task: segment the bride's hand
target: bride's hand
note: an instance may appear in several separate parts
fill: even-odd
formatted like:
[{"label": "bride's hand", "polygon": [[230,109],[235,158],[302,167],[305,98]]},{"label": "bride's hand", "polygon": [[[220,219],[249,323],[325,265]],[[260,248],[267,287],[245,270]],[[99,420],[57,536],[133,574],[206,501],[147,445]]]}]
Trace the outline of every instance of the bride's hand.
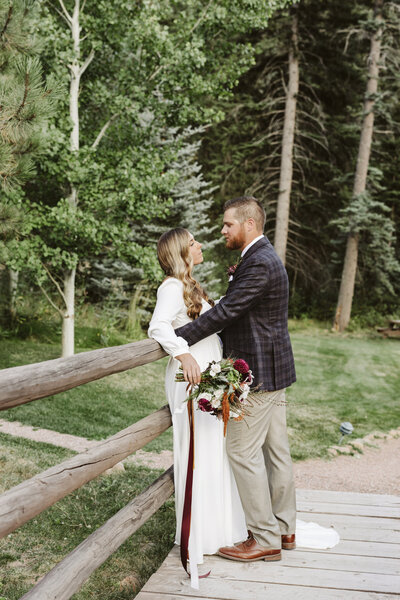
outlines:
[{"label": "bride's hand", "polygon": [[199,366],[197,362],[190,353],[185,353],[174,357],[181,362],[183,372],[185,381],[186,381],[192,384],[199,384],[201,380],[201,371]]}]

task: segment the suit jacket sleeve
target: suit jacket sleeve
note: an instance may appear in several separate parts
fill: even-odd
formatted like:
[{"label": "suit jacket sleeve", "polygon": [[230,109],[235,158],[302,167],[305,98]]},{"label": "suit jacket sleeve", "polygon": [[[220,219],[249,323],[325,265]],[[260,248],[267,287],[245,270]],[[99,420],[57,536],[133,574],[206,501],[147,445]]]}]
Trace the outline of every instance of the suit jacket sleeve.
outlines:
[{"label": "suit jacket sleeve", "polygon": [[268,286],[269,276],[267,263],[259,261],[248,262],[250,263],[242,263],[240,270],[235,274],[234,279],[229,287],[226,295],[220,300],[218,304],[200,316],[194,321],[175,330],[175,332],[178,336],[182,337],[191,345],[206,337],[223,329],[251,309],[264,294]]}]

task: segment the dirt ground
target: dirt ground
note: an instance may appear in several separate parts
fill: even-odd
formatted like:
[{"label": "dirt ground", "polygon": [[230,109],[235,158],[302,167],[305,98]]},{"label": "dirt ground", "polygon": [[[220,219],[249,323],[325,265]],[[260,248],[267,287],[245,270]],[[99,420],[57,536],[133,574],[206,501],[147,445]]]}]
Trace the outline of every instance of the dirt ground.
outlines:
[{"label": "dirt ground", "polygon": [[[318,459],[312,459],[300,462],[294,464],[295,479],[296,487],[304,489],[317,489],[400,495],[400,437],[390,439],[374,439],[370,446],[364,446],[362,455],[358,453],[350,456],[337,456],[328,460]],[[95,442],[69,435],[0,420],[0,432],[42,442],[47,442],[81,452],[96,444]],[[140,450],[127,460],[153,468],[166,469],[172,464],[172,452],[165,450],[159,454]]]},{"label": "dirt ground", "polygon": [[386,440],[378,439],[373,441],[373,447],[364,447],[363,454],[356,454],[352,456],[338,456],[328,460],[312,459],[296,463],[294,465],[296,487],[306,489],[317,489],[356,492],[400,495],[400,438]]}]

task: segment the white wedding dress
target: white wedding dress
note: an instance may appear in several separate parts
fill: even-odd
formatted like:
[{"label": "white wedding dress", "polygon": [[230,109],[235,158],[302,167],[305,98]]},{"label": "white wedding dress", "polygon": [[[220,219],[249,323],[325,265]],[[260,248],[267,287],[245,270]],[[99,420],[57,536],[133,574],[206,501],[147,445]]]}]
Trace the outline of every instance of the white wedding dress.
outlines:
[{"label": "white wedding dress", "polygon": [[[203,564],[203,554],[215,554],[221,546],[231,545],[247,538],[247,529],[244,515],[236,485],[227,457],[223,432],[223,422],[210,415],[195,409],[194,414],[194,463],[191,522],[189,545],[190,565],[193,574],[192,563]],[[185,488],[189,442],[189,429],[186,396],[186,383],[175,382],[175,376],[180,363],[173,357],[189,351],[188,343],[182,338],[176,336],[174,329],[191,321],[187,314],[187,309],[184,303],[182,282],[174,278],[167,278],[158,289],[156,306],[148,330],[148,336],[157,340],[171,357],[167,365],[165,383],[167,399],[171,410],[173,427],[175,496],[176,514],[176,543],[180,544],[180,534]],[[189,350],[203,371],[211,360],[220,360],[222,356],[221,344],[218,335],[214,334],[191,346]],[[204,300],[201,313],[212,307]]]},{"label": "white wedding dress", "polygon": [[[189,549],[191,573],[197,572],[196,565],[203,563],[203,554],[215,554],[219,547],[232,545],[247,538],[247,530],[244,514],[233,475],[227,457],[223,432],[223,423],[207,413],[195,409],[194,414],[195,441],[194,446],[195,457],[194,464],[191,523]],[[191,321],[184,303],[182,282],[172,277],[165,280],[158,289],[156,306],[148,330],[149,337],[156,339],[170,356],[166,371],[165,383],[167,399],[171,410],[173,426],[175,496],[176,514],[176,543],[180,544],[180,534],[187,468],[189,441],[189,428],[186,398],[186,382],[175,382],[175,376],[180,363],[173,357],[190,351],[203,371],[211,360],[220,360],[222,356],[221,343],[216,333],[189,347],[186,341],[174,333],[175,329]],[[296,532],[297,547],[330,548],[338,543],[339,537],[334,529],[321,527],[317,524],[297,521]],[[201,313],[212,307],[204,300]]]}]

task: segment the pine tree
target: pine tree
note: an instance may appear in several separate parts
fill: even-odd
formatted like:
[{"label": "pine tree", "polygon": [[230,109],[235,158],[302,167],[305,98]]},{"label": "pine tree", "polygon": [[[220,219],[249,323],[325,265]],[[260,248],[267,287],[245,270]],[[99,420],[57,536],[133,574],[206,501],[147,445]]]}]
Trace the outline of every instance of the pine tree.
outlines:
[{"label": "pine tree", "polygon": [[[340,217],[333,222],[347,235],[346,251],[339,294],[333,326],[335,331],[343,331],[348,326],[350,319],[359,257],[360,241],[363,236],[369,247],[366,251],[366,260],[370,268],[374,262],[380,283],[391,293],[395,293],[390,279],[400,274],[400,266],[395,254],[395,227],[390,215],[390,208],[380,199],[385,189],[382,185],[383,175],[382,170],[374,166],[373,139],[375,113],[381,103],[381,110],[385,108],[385,102],[378,92],[378,84],[382,63],[382,47],[390,56],[395,49],[385,35],[389,16],[385,9],[384,0],[375,0],[374,17],[368,17],[361,22],[362,28],[370,37],[370,51],[368,59],[368,71],[366,91],[364,101],[361,131],[351,201],[340,212]],[[374,142],[379,153],[380,140]]]},{"label": "pine tree", "polygon": [[[9,243],[19,235],[23,226],[23,212],[21,208],[21,187],[34,173],[35,162],[45,148],[47,141],[47,123],[54,110],[58,87],[50,76],[45,83],[40,60],[36,55],[39,45],[31,33],[32,19],[36,10],[34,0],[0,0],[0,264],[6,264],[10,256]],[[5,304],[7,318],[15,318],[15,300],[17,289],[18,271],[10,268],[5,272],[6,287]]]},{"label": "pine tree", "polygon": [[0,0],[0,180],[3,190],[18,187],[32,175],[34,167],[34,161],[46,143],[46,123],[54,108],[55,90],[54,80],[43,81],[42,67],[39,58],[33,54],[37,51],[37,44],[30,32],[30,20],[35,9],[33,0]]}]

